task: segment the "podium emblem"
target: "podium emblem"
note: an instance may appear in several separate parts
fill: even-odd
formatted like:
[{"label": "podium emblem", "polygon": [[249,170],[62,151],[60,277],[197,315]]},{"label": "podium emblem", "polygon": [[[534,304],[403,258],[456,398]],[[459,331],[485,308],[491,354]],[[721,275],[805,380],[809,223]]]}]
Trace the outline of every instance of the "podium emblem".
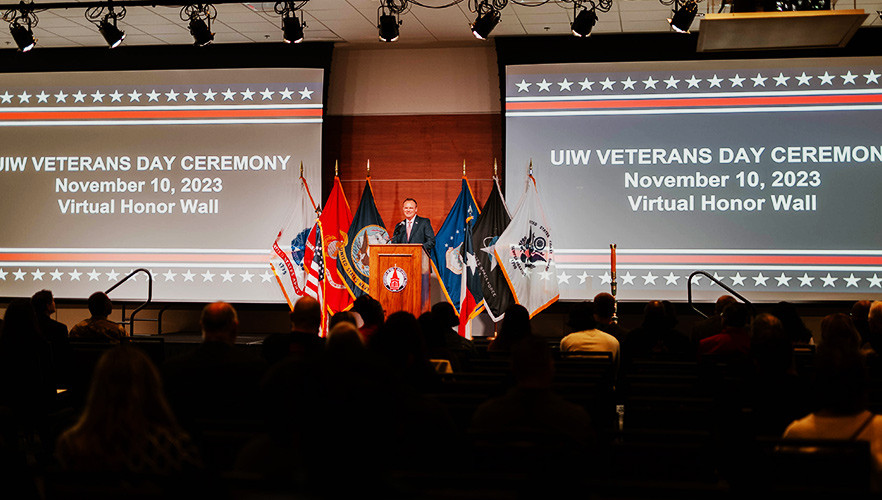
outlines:
[{"label": "podium emblem", "polygon": [[392,292],[400,292],[406,287],[408,278],[406,272],[401,268],[396,266],[392,266],[383,273],[383,283],[386,289]]}]

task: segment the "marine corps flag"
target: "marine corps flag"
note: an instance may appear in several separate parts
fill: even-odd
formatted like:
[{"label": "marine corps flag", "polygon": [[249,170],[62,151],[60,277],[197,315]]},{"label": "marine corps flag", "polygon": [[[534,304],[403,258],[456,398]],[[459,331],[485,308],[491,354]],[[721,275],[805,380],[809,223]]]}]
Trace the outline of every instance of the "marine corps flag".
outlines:
[{"label": "marine corps flag", "polygon": [[559,298],[559,290],[553,251],[552,234],[539,199],[535,179],[529,174],[525,186],[525,191],[520,201],[510,224],[500,236],[494,248],[494,253],[510,287],[516,302],[524,306],[529,312],[531,317],[544,309]]},{"label": "marine corps flag", "polygon": [[301,173],[299,180],[300,188],[297,192],[294,211],[288,217],[273,243],[270,263],[279,284],[289,306],[293,311],[293,305],[296,300],[305,293],[304,253],[306,246],[307,237],[315,221],[315,206],[306,182]]},{"label": "marine corps flag", "polygon": [[339,177],[335,176],[334,185],[319,219],[321,226],[325,265],[325,298],[326,308],[333,314],[347,309],[352,304],[352,297],[343,282],[338,269],[338,256],[349,231],[352,220],[352,215],[345,197]]},{"label": "marine corps flag", "polygon": [[436,235],[435,244],[430,256],[435,272],[441,282],[441,286],[447,300],[459,311],[463,268],[462,247],[466,232],[466,225],[473,225],[475,218],[480,212],[476,204],[469,185],[467,177],[463,176],[461,191],[444,222]]},{"label": "marine corps flag", "polygon": [[511,219],[500,190],[498,179],[494,176],[494,187],[472,229],[473,235],[473,242],[477,263],[477,276],[481,283],[483,299],[488,314],[494,322],[500,321],[508,307],[515,303],[511,291],[494,253],[494,247],[499,237],[508,226]]},{"label": "marine corps flag", "polygon": [[370,177],[368,175],[359,206],[354,216],[348,232],[342,243],[337,259],[338,271],[353,298],[357,298],[369,292],[369,248],[373,245],[384,245],[388,243],[390,238],[382,219],[376,207],[372,192]]}]

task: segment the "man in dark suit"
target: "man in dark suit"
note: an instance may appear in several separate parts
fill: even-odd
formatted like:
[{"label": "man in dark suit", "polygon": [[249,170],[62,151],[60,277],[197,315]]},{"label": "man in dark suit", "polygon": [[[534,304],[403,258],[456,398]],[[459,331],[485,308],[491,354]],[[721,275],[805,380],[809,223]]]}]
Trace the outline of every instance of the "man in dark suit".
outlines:
[{"label": "man in dark suit", "polygon": [[435,243],[435,235],[430,222],[428,218],[417,216],[417,204],[415,200],[411,198],[406,198],[402,206],[402,209],[405,219],[396,225],[391,241],[391,243],[421,243],[426,252],[430,253]]}]

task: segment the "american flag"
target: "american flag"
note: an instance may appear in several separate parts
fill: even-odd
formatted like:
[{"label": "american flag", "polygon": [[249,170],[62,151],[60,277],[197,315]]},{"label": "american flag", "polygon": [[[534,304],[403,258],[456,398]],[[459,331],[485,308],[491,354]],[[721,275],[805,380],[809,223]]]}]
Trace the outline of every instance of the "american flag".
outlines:
[{"label": "american flag", "polygon": [[325,310],[324,293],[325,273],[322,242],[322,232],[320,223],[317,221],[308,238],[304,262],[307,274],[306,287],[306,294],[314,298],[319,302],[322,312],[322,332],[324,335],[325,329]]}]

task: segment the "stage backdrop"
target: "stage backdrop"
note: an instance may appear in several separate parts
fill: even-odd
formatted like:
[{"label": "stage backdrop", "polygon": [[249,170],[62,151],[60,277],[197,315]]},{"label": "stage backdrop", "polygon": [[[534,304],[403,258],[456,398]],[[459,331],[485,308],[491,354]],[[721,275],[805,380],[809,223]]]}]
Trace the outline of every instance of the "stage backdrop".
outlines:
[{"label": "stage backdrop", "polygon": [[[876,222],[882,207],[878,191],[882,181],[882,60],[877,58],[806,59],[507,66],[505,79],[506,182],[509,207],[516,207],[531,160],[541,199],[550,220],[562,299],[584,299],[610,289],[610,242],[618,245],[619,299],[685,299],[687,276],[694,270],[706,270],[752,300],[814,300],[877,297],[882,293],[882,235]],[[723,292],[702,278],[695,289],[702,298],[713,298]]]},{"label": "stage backdrop", "polygon": [[[225,69],[213,70],[3,74],[0,78],[0,127],[4,141],[0,167],[0,296],[28,296],[42,288],[52,289],[59,297],[82,298],[97,290],[105,290],[134,268],[147,267],[154,275],[154,299],[164,301],[238,301],[275,302],[283,299],[268,263],[270,248],[281,225],[294,206],[300,162],[313,193],[320,193],[323,73],[321,69]],[[144,298],[147,284],[142,276],[113,293],[113,298]]]}]

